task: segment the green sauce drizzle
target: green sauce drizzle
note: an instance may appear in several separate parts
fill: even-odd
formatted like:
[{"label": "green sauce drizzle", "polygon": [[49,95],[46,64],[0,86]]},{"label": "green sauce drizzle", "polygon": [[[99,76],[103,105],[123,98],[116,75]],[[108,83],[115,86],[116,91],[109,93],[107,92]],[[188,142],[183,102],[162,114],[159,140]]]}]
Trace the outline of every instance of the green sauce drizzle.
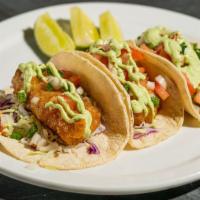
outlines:
[{"label": "green sauce drizzle", "polygon": [[44,65],[37,65],[37,64],[33,62],[29,62],[27,63],[23,63],[19,65],[19,69],[22,73],[23,78],[24,82],[23,89],[27,94],[30,90],[31,86],[31,82],[32,78],[36,76],[45,82],[47,82],[47,80],[45,76],[43,76],[42,70],[44,69]]},{"label": "green sauce drizzle", "polygon": [[[144,74],[140,72],[138,67],[137,66],[137,65],[133,59],[131,54],[131,50],[127,42],[119,42],[115,40],[99,40],[94,44],[90,47],[89,51],[92,53],[97,54],[104,56],[108,58],[110,63],[113,65],[112,72],[116,75],[118,79],[122,84],[125,88],[127,91],[127,89],[138,99],[135,99],[131,101],[132,111],[135,113],[139,113],[144,112],[144,113],[146,117],[149,111],[148,108],[151,110],[153,115],[155,115],[154,106],[153,101],[152,103],[150,95],[147,90],[147,89],[140,84],[140,80],[144,80],[146,78]],[[122,48],[123,49],[127,51],[127,62],[125,65],[122,61],[121,57],[120,57]],[[125,69],[128,74],[130,81],[126,81],[124,73]],[[102,45],[108,45],[111,47],[106,51],[102,49]]]},{"label": "green sauce drizzle", "polygon": [[157,47],[162,42],[164,46],[164,50],[171,56],[172,61],[181,72],[186,73],[194,88],[198,88],[200,83],[200,60],[193,47],[191,43],[184,38],[179,32],[173,32],[164,27],[157,26],[159,27],[154,27],[146,30],[141,36],[137,43],[144,42],[151,48],[153,48]]},{"label": "green sauce drizzle", "polygon": [[47,77],[43,76],[43,71],[48,69],[51,73],[51,75],[56,77],[57,78],[58,78],[62,88],[66,91],[62,94],[69,97],[74,101],[77,103],[77,108],[80,113],[77,113],[73,111],[62,96],[58,96],[57,99],[58,99],[58,103],[53,103],[55,102],[50,101],[45,104],[45,108],[47,108],[51,107],[59,110],[61,115],[62,119],[68,123],[74,123],[79,120],[84,119],[86,124],[85,126],[85,130],[84,131],[85,137],[90,137],[88,136],[92,133],[91,132],[90,128],[92,121],[91,113],[87,110],[86,110],[83,102],[80,96],[77,92],[75,87],[73,83],[65,79],[63,79],[59,72],[56,68],[53,63],[50,62],[45,65],[44,64],[40,65],[38,65],[32,62],[29,62],[24,64],[24,63],[19,65],[19,69],[22,73],[22,75],[24,80],[23,89],[19,92],[23,91],[27,94],[30,91],[31,87],[31,81],[33,77],[37,77],[41,79],[43,81],[47,83],[48,83]]}]

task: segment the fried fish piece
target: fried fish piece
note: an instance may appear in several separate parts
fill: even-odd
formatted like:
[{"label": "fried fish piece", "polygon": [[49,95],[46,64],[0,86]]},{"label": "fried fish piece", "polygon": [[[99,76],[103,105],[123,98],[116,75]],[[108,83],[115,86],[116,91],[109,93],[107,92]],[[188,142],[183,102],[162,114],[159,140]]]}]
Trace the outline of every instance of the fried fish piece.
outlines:
[{"label": "fried fish piece", "polygon": [[[84,118],[71,124],[67,123],[62,117],[59,110],[52,108],[45,108],[45,104],[51,101],[57,104],[57,96],[62,96],[73,111],[78,113],[77,107],[75,102],[68,96],[64,96],[62,91],[47,91],[47,84],[36,77],[33,77],[31,83],[31,87],[26,104],[26,108],[32,112],[36,117],[40,121],[46,126],[48,127],[61,137],[61,139],[68,145],[74,145],[84,141],[85,137],[84,132],[86,124]],[[83,101],[86,109],[91,113],[92,118],[91,131],[93,131],[100,125],[101,115],[100,111],[97,107],[92,104],[91,100],[87,97],[83,97]],[[15,93],[21,90],[23,86],[23,78],[21,75],[21,71],[17,70],[13,78],[12,82],[14,89]],[[76,76],[74,75],[70,77],[71,81],[76,80]]]}]

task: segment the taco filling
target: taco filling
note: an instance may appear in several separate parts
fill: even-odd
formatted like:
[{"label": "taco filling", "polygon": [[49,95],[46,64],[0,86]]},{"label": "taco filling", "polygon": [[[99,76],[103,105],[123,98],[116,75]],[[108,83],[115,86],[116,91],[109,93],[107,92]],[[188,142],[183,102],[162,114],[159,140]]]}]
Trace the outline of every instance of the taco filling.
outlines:
[{"label": "taco filling", "polygon": [[[15,74],[12,81],[13,85],[14,93],[10,92],[1,91],[0,120],[1,118],[1,135],[15,139],[35,150],[48,151],[60,144],[65,146],[76,145],[87,140],[93,134],[104,131],[105,129],[101,123],[101,113],[96,104],[86,93],[82,87],[79,76],[67,71],[61,71],[57,70],[53,63],[47,63],[47,65],[38,65],[32,62],[21,64]],[[99,153],[96,147],[92,146],[93,149],[88,150],[89,153]]]},{"label": "taco filling", "polygon": [[193,102],[194,103],[199,106],[200,104],[200,50],[196,43],[191,43],[184,38],[179,32],[173,32],[164,27],[154,27],[145,31],[142,35],[137,38],[137,45],[141,48],[161,56],[172,62],[178,69],[184,77]]},{"label": "taco filling", "polygon": [[167,90],[168,85],[164,77],[158,74],[156,77],[152,78],[148,73],[145,66],[139,60],[143,59],[141,53],[137,51],[137,49],[133,48],[129,42],[119,42],[115,40],[100,40],[91,46],[89,50],[90,54],[103,63],[120,82],[129,95],[131,102],[131,106],[132,112],[134,116],[134,125],[137,130],[134,134],[134,139],[138,139],[157,132],[157,131],[154,127],[154,120],[163,102],[170,96]]},{"label": "taco filling", "polygon": [[[114,159],[123,149],[127,143],[130,131],[128,116],[125,110],[125,106],[115,84],[103,73],[95,68],[91,63],[72,52],[62,52],[52,57],[48,64],[37,64],[33,62],[24,63],[20,64],[12,80],[12,89],[0,91],[0,150],[18,159],[29,163],[33,163],[45,168],[66,170],[86,168],[102,164]],[[109,103],[111,98],[115,98],[115,102],[113,102],[111,107]],[[106,90],[108,95],[104,95]],[[114,113],[118,113],[119,117]]]}]

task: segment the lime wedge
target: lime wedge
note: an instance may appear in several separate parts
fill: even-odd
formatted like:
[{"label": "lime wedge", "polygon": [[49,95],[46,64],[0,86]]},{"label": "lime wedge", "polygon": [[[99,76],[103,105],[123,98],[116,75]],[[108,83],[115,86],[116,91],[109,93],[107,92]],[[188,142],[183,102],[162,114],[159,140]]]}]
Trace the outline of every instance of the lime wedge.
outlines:
[{"label": "lime wedge", "polygon": [[124,39],[123,38],[121,30],[119,26],[119,25],[116,20],[111,14],[109,11],[105,11],[107,12],[102,13],[99,18],[100,24],[100,34],[102,39],[115,39],[120,41]]},{"label": "lime wedge", "polygon": [[34,34],[37,44],[43,53],[47,55],[48,56],[52,56],[59,52],[63,50],[71,51],[75,49],[75,46],[70,36],[62,30],[58,23],[51,18],[48,13],[45,13],[37,18],[37,19],[34,26]]},{"label": "lime wedge", "polygon": [[99,34],[96,27],[95,26],[88,16],[78,7],[72,7],[70,10],[70,20],[72,33],[76,46],[79,47],[83,48],[87,47],[94,42],[99,39]]}]

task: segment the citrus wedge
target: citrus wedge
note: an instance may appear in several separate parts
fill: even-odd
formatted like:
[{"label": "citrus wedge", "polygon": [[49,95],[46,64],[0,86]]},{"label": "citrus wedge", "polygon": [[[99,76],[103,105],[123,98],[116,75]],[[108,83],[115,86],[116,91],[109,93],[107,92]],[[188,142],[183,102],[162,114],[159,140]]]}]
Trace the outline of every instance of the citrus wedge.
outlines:
[{"label": "citrus wedge", "polygon": [[70,10],[70,21],[73,38],[77,47],[79,47],[83,48],[87,47],[94,42],[99,39],[99,34],[96,27],[95,26],[88,16],[78,7],[72,7]]},{"label": "citrus wedge", "polygon": [[109,11],[105,11],[107,12],[102,13],[99,18],[100,26],[100,34],[102,39],[115,39],[120,41],[124,39],[123,38],[121,30],[119,25],[116,20],[111,14]]},{"label": "citrus wedge", "polygon": [[37,19],[34,26],[34,34],[37,44],[43,53],[47,55],[48,56],[52,56],[59,52],[63,50],[71,51],[75,49],[75,46],[73,41],[69,35],[63,31],[56,21],[51,18],[48,13],[45,13],[37,18]]}]

